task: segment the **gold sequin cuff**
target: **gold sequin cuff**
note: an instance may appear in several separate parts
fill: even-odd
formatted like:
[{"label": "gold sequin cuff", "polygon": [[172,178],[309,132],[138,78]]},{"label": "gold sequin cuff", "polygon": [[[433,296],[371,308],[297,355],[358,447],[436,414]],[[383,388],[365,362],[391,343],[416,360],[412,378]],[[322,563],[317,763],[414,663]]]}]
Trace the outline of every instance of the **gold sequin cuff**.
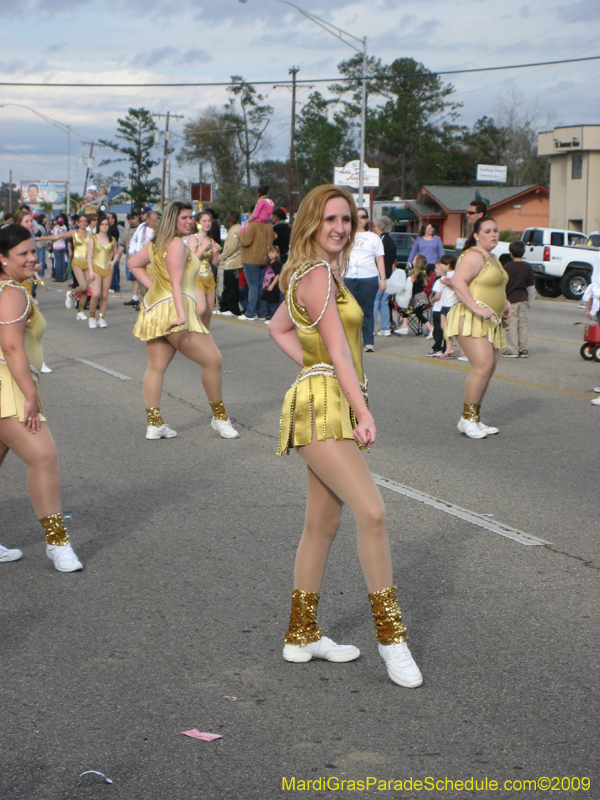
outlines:
[{"label": "gold sequin cuff", "polygon": [[223,401],[213,402],[209,401],[213,416],[217,420],[227,421],[229,418],[225,408]]},{"label": "gold sequin cuff", "polygon": [[165,423],[161,415],[160,408],[155,407],[146,408],[148,425],[154,427],[160,427]]},{"label": "gold sequin cuff", "polygon": [[477,404],[464,403],[463,410],[463,419],[477,423],[479,422],[479,414],[481,406]]},{"label": "gold sequin cuff", "polygon": [[285,637],[285,644],[300,646],[317,641],[324,635],[317,622],[317,609],[320,593],[294,590],[292,594],[292,605],[288,630]]},{"label": "gold sequin cuff", "polygon": [[397,587],[393,585],[368,595],[371,606],[378,642],[383,645],[388,645],[408,641],[408,636],[406,628],[403,624],[397,598]]},{"label": "gold sequin cuff", "polygon": [[69,540],[64,521],[62,511],[56,514],[50,515],[39,520],[44,530],[45,537],[47,545],[54,545],[63,546],[67,544]]}]

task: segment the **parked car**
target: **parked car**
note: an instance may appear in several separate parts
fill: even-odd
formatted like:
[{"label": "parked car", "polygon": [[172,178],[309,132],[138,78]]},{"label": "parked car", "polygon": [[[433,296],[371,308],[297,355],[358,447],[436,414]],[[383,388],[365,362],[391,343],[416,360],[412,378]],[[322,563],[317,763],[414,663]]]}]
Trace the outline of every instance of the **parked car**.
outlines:
[{"label": "parked car", "polygon": [[531,228],[523,232],[522,240],[525,244],[524,259],[532,264],[536,277],[536,288],[539,294],[548,297],[556,297],[562,294],[569,299],[580,299],[590,282],[592,269],[596,254],[595,248],[585,246],[587,242],[587,235],[574,231],[546,228]]},{"label": "parked car", "polygon": [[398,266],[405,268],[416,237],[416,235],[404,232],[391,232],[390,234],[396,246],[396,257],[398,262]]}]

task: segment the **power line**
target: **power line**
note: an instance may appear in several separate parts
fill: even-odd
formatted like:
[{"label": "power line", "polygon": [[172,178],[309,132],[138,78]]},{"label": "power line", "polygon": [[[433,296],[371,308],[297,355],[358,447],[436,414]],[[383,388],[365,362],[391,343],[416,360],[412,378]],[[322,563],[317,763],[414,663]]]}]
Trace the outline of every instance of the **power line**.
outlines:
[{"label": "power line", "polygon": [[[380,79],[389,80],[400,78],[428,78],[433,76],[467,74],[557,65],[576,63],[596,60],[600,60],[600,55],[587,57],[501,66],[449,70],[429,71],[422,73],[397,73],[393,74],[379,73],[368,76],[368,80]],[[50,83],[28,82],[0,82],[0,86],[9,87],[78,88],[194,88],[231,86],[231,81],[225,82],[163,83]],[[297,80],[297,84],[343,82],[357,81],[361,79],[336,76],[332,78],[321,78],[301,79]],[[273,80],[266,81],[246,81],[253,85],[271,85]],[[291,85],[292,81],[281,80],[277,83]]]}]

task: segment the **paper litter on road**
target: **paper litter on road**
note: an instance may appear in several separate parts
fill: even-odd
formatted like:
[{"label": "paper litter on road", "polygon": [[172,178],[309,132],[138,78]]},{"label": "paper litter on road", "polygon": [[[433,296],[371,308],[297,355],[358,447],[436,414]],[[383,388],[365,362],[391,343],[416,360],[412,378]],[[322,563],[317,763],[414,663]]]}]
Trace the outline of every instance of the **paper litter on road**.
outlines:
[{"label": "paper litter on road", "polygon": [[98,771],[94,770],[89,770],[81,773],[79,776],[78,786],[81,785],[81,778],[85,775],[92,774],[97,775],[105,779],[105,783],[110,784],[114,782],[102,773]]},{"label": "paper litter on road", "polygon": [[492,518],[495,516],[492,514],[483,513],[479,515],[483,517],[488,517]]},{"label": "paper litter on road", "polygon": [[189,737],[209,742],[217,739],[224,738],[220,735],[206,732],[201,732],[196,729],[190,729],[192,730],[181,732],[181,733]]}]

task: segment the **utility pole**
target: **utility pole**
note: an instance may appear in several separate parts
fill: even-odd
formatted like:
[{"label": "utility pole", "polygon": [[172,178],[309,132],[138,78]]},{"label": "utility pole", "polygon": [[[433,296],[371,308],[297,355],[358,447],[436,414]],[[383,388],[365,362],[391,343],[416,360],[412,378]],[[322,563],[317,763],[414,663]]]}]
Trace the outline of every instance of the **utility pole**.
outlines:
[{"label": "utility pole", "polygon": [[83,198],[85,198],[87,187],[88,180],[89,178],[90,168],[93,163],[92,159],[94,143],[92,142],[90,145],[90,153],[88,159],[88,163],[85,178],[83,192]]},{"label": "utility pole", "polygon": [[289,70],[289,74],[292,74],[292,100],[291,123],[290,167],[290,202],[289,217],[291,222],[293,222],[294,207],[295,165],[295,129],[296,107],[296,77],[299,67],[293,67]]},{"label": "utility pole", "polygon": [[170,119],[184,119],[183,115],[171,114],[168,110],[165,114],[152,114],[152,116],[158,118],[165,117],[166,119],[164,137],[164,143],[161,190],[161,210],[164,210],[165,200],[166,176],[169,135],[169,123]]},{"label": "utility pole", "polygon": [[167,198],[167,202],[169,202],[171,198],[171,162],[169,159],[168,166],[168,183]]},{"label": "utility pole", "polygon": [[12,213],[12,188],[13,184],[12,177],[12,170],[10,170],[9,173],[9,207],[8,209],[9,213]]}]

